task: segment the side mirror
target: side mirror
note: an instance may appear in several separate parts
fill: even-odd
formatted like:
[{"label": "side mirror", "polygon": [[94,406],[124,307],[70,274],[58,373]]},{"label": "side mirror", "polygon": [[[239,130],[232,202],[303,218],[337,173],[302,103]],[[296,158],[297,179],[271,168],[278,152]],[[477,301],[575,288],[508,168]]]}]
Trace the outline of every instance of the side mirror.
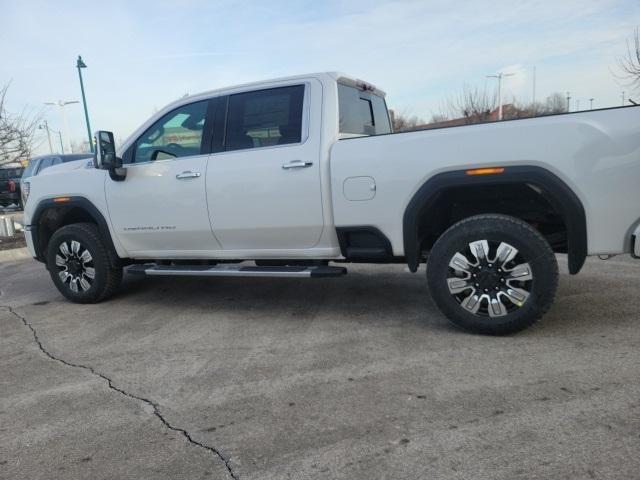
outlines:
[{"label": "side mirror", "polygon": [[126,169],[122,169],[122,159],[116,156],[115,143],[113,133],[108,131],[97,131],[94,137],[95,148],[94,163],[95,168],[109,171],[110,178],[115,181],[123,181],[126,177]]},{"label": "side mirror", "polygon": [[108,170],[113,170],[122,167],[122,160],[116,156],[115,143],[113,133],[108,131],[97,131],[94,137],[95,147],[94,166],[99,169]]}]

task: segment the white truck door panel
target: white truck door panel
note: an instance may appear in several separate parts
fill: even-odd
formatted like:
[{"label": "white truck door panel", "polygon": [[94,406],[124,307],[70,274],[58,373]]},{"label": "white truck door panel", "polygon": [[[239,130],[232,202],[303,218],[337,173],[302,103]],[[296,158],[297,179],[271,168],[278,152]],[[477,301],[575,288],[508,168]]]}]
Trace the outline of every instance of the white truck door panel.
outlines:
[{"label": "white truck door panel", "polygon": [[206,203],[205,182],[207,155],[201,155],[181,158],[129,165],[127,169],[127,176],[124,181],[116,182],[107,177],[105,190],[112,226],[123,246],[128,252],[154,252],[215,250],[220,248],[211,231]]},{"label": "white truck door panel", "polygon": [[[322,93],[320,83],[315,81],[304,83],[304,105],[302,112],[300,142],[286,144],[289,126],[295,121],[286,101],[277,97],[267,102],[260,99],[234,100],[234,96],[230,96],[227,129],[227,149],[235,143],[237,150],[221,152],[210,156],[207,172],[207,197],[212,229],[225,250],[252,249],[301,249],[314,247],[319,241],[323,227],[322,200],[320,178],[320,130]],[[230,139],[230,125],[234,128],[239,139]],[[233,111],[243,118],[235,122]],[[283,110],[278,118],[278,108]]]}]

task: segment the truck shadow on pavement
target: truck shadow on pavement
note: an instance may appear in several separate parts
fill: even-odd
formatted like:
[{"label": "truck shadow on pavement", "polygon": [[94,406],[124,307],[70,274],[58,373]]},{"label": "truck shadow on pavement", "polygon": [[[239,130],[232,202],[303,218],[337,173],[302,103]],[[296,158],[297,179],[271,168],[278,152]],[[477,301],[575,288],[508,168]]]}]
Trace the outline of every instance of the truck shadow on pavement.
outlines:
[{"label": "truck shadow on pavement", "polygon": [[[227,315],[272,318],[295,321],[323,318],[338,319],[342,322],[366,322],[370,324],[413,326],[428,330],[447,330],[453,332],[462,332],[440,313],[429,295],[423,269],[416,274],[410,274],[397,267],[359,267],[357,271],[349,273],[345,278],[304,280],[296,279],[243,278],[143,278],[127,275],[119,294],[111,301],[151,304],[165,310],[179,309],[184,314],[205,314],[209,316]],[[517,335],[536,335],[536,332],[560,334],[564,331],[593,327],[599,329],[604,321],[609,325],[623,323],[636,316],[633,306],[625,300],[639,286],[616,276],[596,275],[583,275],[574,277],[562,273],[556,303],[536,327]]]}]

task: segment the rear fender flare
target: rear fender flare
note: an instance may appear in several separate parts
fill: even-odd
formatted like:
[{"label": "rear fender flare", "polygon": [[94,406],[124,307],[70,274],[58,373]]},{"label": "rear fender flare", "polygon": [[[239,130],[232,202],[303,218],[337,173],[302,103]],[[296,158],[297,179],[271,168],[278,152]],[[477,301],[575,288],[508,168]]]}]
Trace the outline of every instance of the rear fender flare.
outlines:
[{"label": "rear fender flare", "polygon": [[420,262],[418,230],[421,219],[428,215],[440,194],[449,188],[473,185],[502,185],[518,183],[531,184],[542,190],[552,207],[561,215],[567,228],[568,242],[568,265],[570,274],[577,274],[584,264],[587,254],[587,231],[585,210],[580,200],[569,186],[554,174],[544,168],[533,166],[504,167],[504,173],[489,175],[468,175],[465,170],[447,172],[436,175],[425,182],[414,195],[408,204],[403,217],[403,235],[404,251],[409,269],[415,272]]}]

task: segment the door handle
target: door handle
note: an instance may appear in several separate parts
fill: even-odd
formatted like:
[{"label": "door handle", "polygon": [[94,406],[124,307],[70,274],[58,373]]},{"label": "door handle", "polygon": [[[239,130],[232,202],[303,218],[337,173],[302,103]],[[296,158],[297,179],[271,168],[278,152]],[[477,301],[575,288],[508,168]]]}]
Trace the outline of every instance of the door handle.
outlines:
[{"label": "door handle", "polygon": [[282,165],[283,170],[284,169],[288,169],[305,168],[309,167],[313,165],[313,162],[298,160],[293,160]]},{"label": "door handle", "polygon": [[197,172],[185,171],[176,175],[176,179],[182,179],[197,178],[201,176],[200,172]]}]

